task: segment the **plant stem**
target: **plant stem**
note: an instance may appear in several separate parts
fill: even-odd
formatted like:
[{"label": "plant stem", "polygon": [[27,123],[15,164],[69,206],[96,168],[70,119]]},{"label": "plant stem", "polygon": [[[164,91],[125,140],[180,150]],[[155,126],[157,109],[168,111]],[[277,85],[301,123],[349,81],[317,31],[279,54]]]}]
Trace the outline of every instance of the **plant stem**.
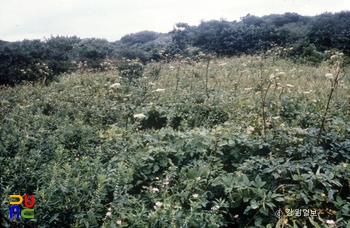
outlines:
[{"label": "plant stem", "polygon": [[331,89],[328,100],[324,115],[323,114],[323,119],[317,136],[316,145],[318,145],[322,132],[323,131],[326,120],[327,115],[330,108],[330,103],[334,90],[335,92],[335,87],[338,83],[338,78],[340,71],[339,69],[337,72],[337,74],[333,82],[332,83]]},{"label": "plant stem", "polygon": [[175,93],[177,91],[180,78],[179,77],[180,63],[177,68],[176,79],[176,84]]},{"label": "plant stem", "polygon": [[206,74],[206,92],[207,98],[209,98],[208,87],[208,75],[210,60],[212,59],[208,58],[207,59]]}]

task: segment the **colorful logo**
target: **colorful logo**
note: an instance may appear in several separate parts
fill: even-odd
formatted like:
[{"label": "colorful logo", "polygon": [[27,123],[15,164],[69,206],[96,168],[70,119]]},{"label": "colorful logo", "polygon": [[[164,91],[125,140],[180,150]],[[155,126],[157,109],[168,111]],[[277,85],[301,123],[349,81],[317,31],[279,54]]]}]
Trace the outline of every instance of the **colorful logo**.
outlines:
[{"label": "colorful logo", "polygon": [[32,208],[34,206],[35,202],[35,196],[33,195],[30,196],[30,201],[28,204],[28,195],[25,194],[24,197],[24,206],[27,207],[21,210],[19,206],[17,206],[23,202],[23,197],[19,195],[10,195],[10,199],[14,199],[18,199],[18,201],[12,201],[10,200],[10,205],[14,205],[10,207],[9,215],[10,219],[13,218],[13,214],[14,212],[16,213],[16,217],[19,218],[22,216],[24,218],[34,218],[34,209],[29,209]]}]

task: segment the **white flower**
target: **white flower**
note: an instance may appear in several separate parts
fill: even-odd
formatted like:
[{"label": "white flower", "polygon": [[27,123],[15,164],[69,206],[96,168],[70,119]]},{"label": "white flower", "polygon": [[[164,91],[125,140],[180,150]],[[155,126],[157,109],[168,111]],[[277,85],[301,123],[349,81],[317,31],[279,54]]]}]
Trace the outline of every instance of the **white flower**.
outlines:
[{"label": "white flower", "polygon": [[273,75],[272,73],[269,78],[270,80],[270,81],[274,79],[275,77],[274,73]]},{"label": "white flower", "polygon": [[159,189],[157,188],[152,188],[153,193],[158,192],[159,192]]},{"label": "white flower", "polygon": [[332,80],[333,79],[333,75],[334,74],[329,73],[325,74],[325,77],[328,79]]},{"label": "white flower", "polygon": [[248,126],[246,132],[248,133],[246,134],[250,134],[256,129],[254,127],[250,126]]},{"label": "white flower", "polygon": [[143,119],[141,118],[147,117],[143,114],[141,113],[139,114],[134,114],[133,116],[134,118],[138,118]]},{"label": "white flower", "polygon": [[211,210],[217,210],[221,207],[217,205],[216,205],[212,207]]},{"label": "white flower", "polygon": [[162,203],[158,201],[159,202],[157,202],[154,204],[158,207],[161,207],[162,205]]},{"label": "white flower", "polygon": [[192,198],[198,198],[198,196],[200,195],[196,194],[191,195],[194,197]]},{"label": "white flower", "polygon": [[200,181],[201,179],[201,177],[197,177],[196,179],[195,177],[196,181]]},{"label": "white flower", "polygon": [[121,225],[122,223],[121,219],[120,221],[119,219],[116,223],[118,224],[116,225]]},{"label": "white flower", "polygon": [[115,83],[113,84],[108,88],[112,89],[116,89],[120,88],[121,84],[120,86],[120,83]]},{"label": "white flower", "polygon": [[158,89],[151,91],[154,92],[164,92],[166,90],[164,89],[159,89],[158,87]]},{"label": "white flower", "polygon": [[281,72],[277,73],[277,76],[285,76],[287,74],[284,72]]},{"label": "white flower", "polygon": [[108,211],[106,214],[106,216],[111,216],[112,212]]},{"label": "white flower", "polygon": [[326,223],[331,225],[335,225],[335,222],[332,220],[326,220]]}]

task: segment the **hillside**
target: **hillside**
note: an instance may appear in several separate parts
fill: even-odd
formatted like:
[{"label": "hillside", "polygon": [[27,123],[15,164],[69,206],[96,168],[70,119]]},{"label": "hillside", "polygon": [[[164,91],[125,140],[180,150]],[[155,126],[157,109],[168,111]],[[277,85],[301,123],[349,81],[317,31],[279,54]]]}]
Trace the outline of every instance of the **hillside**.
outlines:
[{"label": "hillside", "polygon": [[[243,55],[229,58],[200,53],[192,58],[177,55],[171,61],[166,54],[160,54],[160,61],[144,65],[135,60],[124,60],[117,69],[108,62],[98,71],[82,65],[75,71],[61,75],[59,80],[46,84],[25,82],[14,87],[0,87],[0,172],[1,226],[6,227],[237,227],[350,227],[350,149],[349,100],[350,88],[349,69],[343,65],[344,54],[334,51],[325,52],[325,59],[316,66],[296,63],[282,57],[292,50],[275,47],[259,55]],[[9,195],[35,194],[34,218],[9,219]],[[297,209],[303,210],[299,216]]]},{"label": "hillside", "polygon": [[119,61],[123,59],[138,59],[144,64],[161,60],[162,55],[166,55],[170,58],[179,55],[193,58],[201,52],[214,54],[223,57],[237,57],[248,54],[250,55],[261,54],[277,46],[289,49],[288,55],[279,56],[297,63],[318,65],[329,56],[324,52],[330,50],[342,52],[348,59],[344,61],[349,63],[350,49],[350,11],[344,11],[335,13],[325,13],[312,17],[300,15],[296,13],[274,14],[259,17],[248,14],[237,21],[217,20],[203,21],[197,26],[192,26],[182,22],[175,24],[171,32],[164,34],[151,31],[142,31],[131,34],[127,34],[117,41],[110,42],[102,38],[95,38],[81,39],[76,36],[68,37],[62,36],[48,37],[43,40],[26,40],[14,42],[0,41],[0,85],[15,85],[25,81],[32,83],[41,83],[48,84],[55,80],[63,73],[70,73],[80,69],[80,64],[95,70],[99,70],[105,61]]}]

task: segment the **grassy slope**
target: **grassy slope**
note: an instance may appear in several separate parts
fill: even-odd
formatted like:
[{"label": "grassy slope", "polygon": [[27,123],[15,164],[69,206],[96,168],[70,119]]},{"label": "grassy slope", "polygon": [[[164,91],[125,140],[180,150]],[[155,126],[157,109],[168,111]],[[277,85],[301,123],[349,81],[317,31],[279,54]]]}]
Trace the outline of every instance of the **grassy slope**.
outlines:
[{"label": "grassy slope", "polygon": [[[254,225],[297,224],[324,223],[328,220],[344,219],[338,223],[344,225],[349,218],[349,165],[349,80],[341,80],[337,86],[331,105],[321,143],[316,145],[316,135],[322,119],[332,83],[324,76],[327,72],[336,75],[336,67],[325,62],[319,67],[296,65],[287,61],[270,58],[262,60],[258,57],[245,56],[238,58],[222,58],[212,60],[208,66],[206,60],[195,62],[187,59],[168,63],[154,63],[147,66],[137,86],[129,86],[113,71],[94,73],[84,71],[62,76],[60,82],[45,86],[20,85],[15,88],[5,88],[0,91],[1,103],[1,140],[0,144],[1,158],[1,209],[4,227],[8,225],[8,195],[13,194],[35,193],[36,201],[34,221],[22,220],[16,222],[42,226],[97,226],[115,224],[142,227],[196,226],[200,224],[208,227],[221,226],[233,223],[237,226]],[[318,210],[319,218],[289,217],[285,215],[279,219],[273,213],[279,209],[301,208]],[[260,88],[261,84],[265,95],[266,133],[264,138]],[[116,82],[121,83],[121,88],[112,91],[109,86]],[[270,83],[270,74],[280,77]],[[141,119],[133,116],[141,113],[146,117]],[[206,88],[206,74],[209,80]]]}]

